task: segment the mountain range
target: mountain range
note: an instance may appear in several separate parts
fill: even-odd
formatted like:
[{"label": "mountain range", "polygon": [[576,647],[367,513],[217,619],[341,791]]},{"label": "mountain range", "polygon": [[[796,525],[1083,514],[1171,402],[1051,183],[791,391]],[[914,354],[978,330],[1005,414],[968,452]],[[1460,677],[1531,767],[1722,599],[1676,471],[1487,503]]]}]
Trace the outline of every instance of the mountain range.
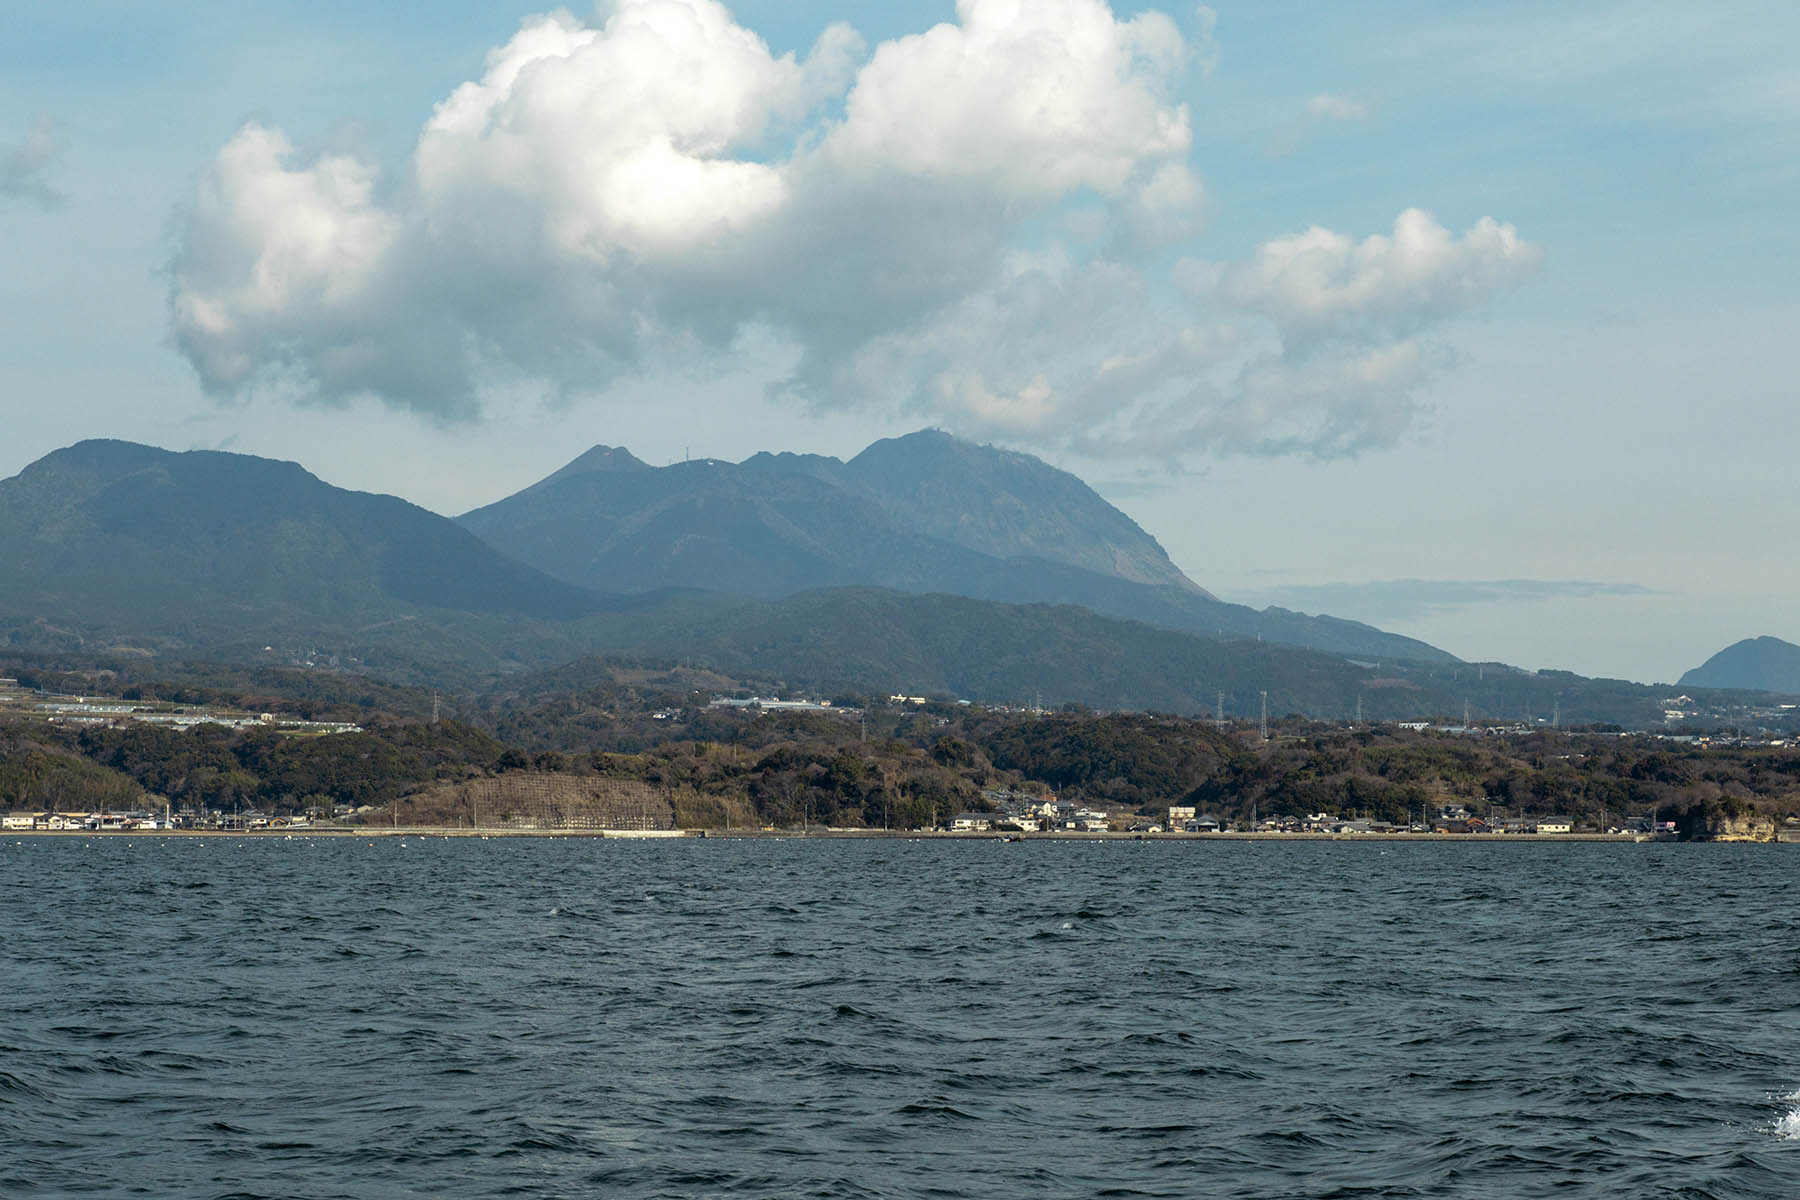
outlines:
[{"label": "mountain range", "polygon": [[917,594],[940,593],[1008,603],[1074,604],[1101,614],[1214,637],[1258,638],[1342,654],[1447,662],[1453,657],[1425,643],[1350,621],[1223,603],[1181,572],[1154,538],[1076,477],[1030,455],[961,441],[939,431],[924,431],[875,443],[848,461],[814,455],[759,453],[737,464],[709,458],[653,468],[619,447],[596,446],[537,484],[458,518],[460,524],[504,552],[565,583],[612,593],[694,588],[767,599],[825,587],[873,586]]},{"label": "mountain range", "polygon": [[849,462],[811,456],[759,454],[739,464],[704,462],[652,469],[624,451],[600,446],[514,497],[455,522],[399,499],[332,487],[293,463],[217,451],[174,452],[120,441],[90,440],[49,454],[0,486],[0,645],[38,652],[200,655],[261,661],[329,657],[414,681],[492,678],[605,652],[709,660],[767,679],[820,688],[935,690],[1001,700],[1048,699],[1125,707],[1212,708],[1223,690],[1241,712],[1262,689],[1298,704],[1348,710],[1355,667],[1338,653],[1439,664],[1453,661],[1436,649],[1354,623],[1223,604],[1183,575],[1151,537],[1074,477],[1029,457],[928,433],[879,443]]},{"label": "mountain range", "polygon": [[453,521],[396,498],[334,488],[292,463],[214,451],[173,452],[119,441],[89,441],[56,451],[0,483],[0,645],[15,654],[154,655],[271,664],[325,656],[401,682],[480,688],[599,653],[704,665],[781,690],[932,693],[980,700],[1253,715],[1260,710],[1389,719],[1460,711],[1653,725],[1662,718],[1659,694],[1640,685],[1461,663],[1428,646],[1350,622],[1224,604],[1182,574],[1151,537],[1075,478],[1031,458],[928,433],[879,443],[851,460],[764,453],[737,464],[705,462],[653,469],[618,449],[599,447],[519,494]]}]

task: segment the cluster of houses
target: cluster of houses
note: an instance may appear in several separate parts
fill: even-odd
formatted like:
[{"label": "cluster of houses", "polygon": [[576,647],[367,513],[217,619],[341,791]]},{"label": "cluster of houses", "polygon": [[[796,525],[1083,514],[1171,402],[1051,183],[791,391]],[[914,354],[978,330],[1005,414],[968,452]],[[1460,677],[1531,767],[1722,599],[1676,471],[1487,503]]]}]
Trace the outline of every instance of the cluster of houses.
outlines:
[{"label": "cluster of houses", "polygon": [[176,827],[176,821],[167,813],[160,814],[148,811],[116,812],[81,812],[42,811],[38,812],[13,812],[0,815],[0,831],[121,831],[126,832],[164,830]]},{"label": "cluster of houses", "polygon": [[174,814],[168,811],[137,810],[88,812],[68,811],[13,812],[0,814],[0,831],[27,832],[151,832],[178,829],[229,830],[281,829],[307,826],[311,820],[306,816],[267,815],[252,811],[235,813],[209,812],[198,814]]},{"label": "cluster of houses", "polygon": [[[1557,815],[1488,819],[1472,814],[1464,805],[1445,805],[1427,827],[1430,832],[1469,834],[1513,834],[1546,835],[1569,834],[1575,832],[1575,820],[1566,816]],[[1663,835],[1673,834],[1677,828],[1674,821],[1657,822],[1646,818],[1631,823],[1611,825],[1602,831],[1611,834],[1645,833]]]},{"label": "cluster of houses", "polygon": [[1007,789],[988,789],[983,791],[983,799],[993,806],[993,811],[957,813],[946,826],[953,832],[1099,832],[1113,828],[1113,816],[1103,811],[1043,796]]},{"label": "cluster of houses", "polygon": [[[1198,812],[1195,806],[1169,806],[1166,820],[1122,817],[1050,798],[1003,790],[992,790],[982,793],[994,811],[957,813],[945,826],[952,832],[1053,832],[1218,833],[1230,827],[1218,819]],[[1271,834],[1435,834],[1562,835],[1576,832],[1573,818],[1551,815],[1488,820],[1473,814],[1464,806],[1447,805],[1431,818],[1403,825],[1379,820],[1344,818],[1321,812],[1302,816],[1281,815],[1247,821],[1236,827],[1244,832]],[[1673,835],[1674,822],[1643,822],[1608,828],[1607,833]]]},{"label": "cluster of houses", "polygon": [[[1523,835],[1565,835],[1575,833],[1575,820],[1561,814],[1488,819],[1471,813],[1464,805],[1446,805],[1427,820],[1405,824],[1363,819],[1348,819],[1322,813],[1302,817],[1288,816],[1273,817],[1254,822],[1249,827],[1252,831],[1279,833],[1383,834],[1415,833]],[[1634,824],[1610,826],[1605,832],[1616,834],[1646,833],[1671,834],[1676,830],[1673,822],[1648,822],[1641,820]]]}]

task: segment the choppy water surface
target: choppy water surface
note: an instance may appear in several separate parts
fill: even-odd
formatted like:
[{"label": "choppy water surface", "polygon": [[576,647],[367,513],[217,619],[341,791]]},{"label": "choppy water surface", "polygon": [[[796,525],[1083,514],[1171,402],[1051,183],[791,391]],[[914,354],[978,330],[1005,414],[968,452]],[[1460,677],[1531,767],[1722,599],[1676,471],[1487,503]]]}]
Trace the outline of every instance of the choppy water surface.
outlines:
[{"label": "choppy water surface", "polygon": [[474,1196],[993,1197],[1093,1196],[1793,1197],[1800,1194],[1800,852],[1794,847],[1396,844],[441,841],[8,838],[0,848],[0,1194],[294,1197]]}]

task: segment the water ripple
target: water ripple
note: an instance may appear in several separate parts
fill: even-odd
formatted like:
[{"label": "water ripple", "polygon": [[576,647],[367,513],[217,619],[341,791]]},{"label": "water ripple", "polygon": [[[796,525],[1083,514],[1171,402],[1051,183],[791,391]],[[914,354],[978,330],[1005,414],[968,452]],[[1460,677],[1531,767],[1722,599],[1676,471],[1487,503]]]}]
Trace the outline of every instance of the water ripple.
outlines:
[{"label": "water ripple", "polygon": [[0,903],[9,923],[0,975],[0,1195],[834,1197],[1488,1197],[1538,1194],[1791,1200],[1800,1176],[1799,912],[1760,899],[1794,895],[1800,856],[1761,847],[1042,843],[1019,855],[984,843],[744,841],[132,841],[19,839],[0,846]]}]

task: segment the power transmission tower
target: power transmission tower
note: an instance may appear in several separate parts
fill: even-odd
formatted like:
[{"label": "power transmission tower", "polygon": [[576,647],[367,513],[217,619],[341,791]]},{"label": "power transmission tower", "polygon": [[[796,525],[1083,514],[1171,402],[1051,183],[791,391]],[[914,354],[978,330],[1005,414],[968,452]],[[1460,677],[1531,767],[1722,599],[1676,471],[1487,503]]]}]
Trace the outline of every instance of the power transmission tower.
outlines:
[{"label": "power transmission tower", "polygon": [[1261,709],[1260,732],[1263,741],[1268,741],[1268,693],[1264,689],[1261,693]]}]

